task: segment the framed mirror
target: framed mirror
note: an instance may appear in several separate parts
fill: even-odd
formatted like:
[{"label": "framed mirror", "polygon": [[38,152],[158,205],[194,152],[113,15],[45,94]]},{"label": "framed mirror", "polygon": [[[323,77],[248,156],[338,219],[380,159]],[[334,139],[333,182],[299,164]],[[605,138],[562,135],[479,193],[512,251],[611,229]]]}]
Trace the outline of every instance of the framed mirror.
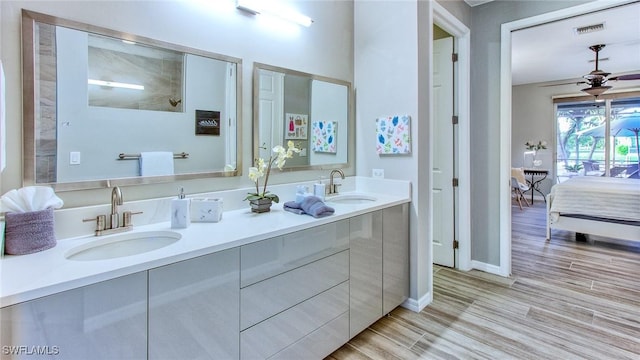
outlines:
[{"label": "framed mirror", "polygon": [[22,14],[23,69],[24,185],[49,185],[61,191],[128,185],[167,182],[208,177],[236,176],[241,174],[241,85],[242,63],[239,59],[24,10]]},{"label": "framed mirror", "polygon": [[353,144],[352,115],[352,95],[351,86],[349,82],[259,63],[254,63],[253,135],[254,157],[268,158],[274,146],[280,144],[285,145],[291,139],[302,152],[287,161],[286,170],[298,170],[348,167],[350,163],[349,144]]}]

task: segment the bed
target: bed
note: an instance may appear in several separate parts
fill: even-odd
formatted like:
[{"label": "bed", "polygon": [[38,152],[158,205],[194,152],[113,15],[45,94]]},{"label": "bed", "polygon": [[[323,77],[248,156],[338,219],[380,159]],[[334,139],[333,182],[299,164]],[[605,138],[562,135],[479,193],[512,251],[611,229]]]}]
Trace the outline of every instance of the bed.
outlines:
[{"label": "bed", "polygon": [[551,239],[551,229],[557,229],[627,240],[640,241],[640,180],[627,178],[579,176],[553,186],[548,196],[547,207],[547,228],[546,237],[547,241]]}]

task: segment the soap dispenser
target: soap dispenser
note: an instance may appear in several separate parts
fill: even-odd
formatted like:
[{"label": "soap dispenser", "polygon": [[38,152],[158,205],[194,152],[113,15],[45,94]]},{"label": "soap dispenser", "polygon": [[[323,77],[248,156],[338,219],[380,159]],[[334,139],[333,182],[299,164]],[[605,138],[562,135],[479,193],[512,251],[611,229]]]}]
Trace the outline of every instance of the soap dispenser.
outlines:
[{"label": "soap dispenser", "polygon": [[177,199],[172,199],[171,210],[171,228],[177,229],[186,228],[190,225],[190,199],[185,198],[185,196],[183,188],[181,188]]},{"label": "soap dispenser", "polygon": [[320,177],[320,178],[316,184],[314,184],[314,196],[318,197],[319,198],[323,201],[325,201],[326,187],[325,180],[324,182],[324,177]]}]

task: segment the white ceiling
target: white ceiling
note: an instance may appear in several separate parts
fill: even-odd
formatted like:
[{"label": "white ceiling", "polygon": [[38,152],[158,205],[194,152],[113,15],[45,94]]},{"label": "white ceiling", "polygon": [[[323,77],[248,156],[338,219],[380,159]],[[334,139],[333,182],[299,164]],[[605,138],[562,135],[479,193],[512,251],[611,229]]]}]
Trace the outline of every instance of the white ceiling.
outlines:
[{"label": "white ceiling", "polygon": [[[561,80],[580,81],[584,75],[595,69],[595,53],[588,48],[592,45],[601,44],[607,45],[600,51],[599,69],[615,75],[640,72],[640,2],[635,3],[521,30],[512,33],[512,81],[514,85],[556,81]],[[574,28],[601,23],[604,22],[605,30],[579,35],[575,33]]]}]

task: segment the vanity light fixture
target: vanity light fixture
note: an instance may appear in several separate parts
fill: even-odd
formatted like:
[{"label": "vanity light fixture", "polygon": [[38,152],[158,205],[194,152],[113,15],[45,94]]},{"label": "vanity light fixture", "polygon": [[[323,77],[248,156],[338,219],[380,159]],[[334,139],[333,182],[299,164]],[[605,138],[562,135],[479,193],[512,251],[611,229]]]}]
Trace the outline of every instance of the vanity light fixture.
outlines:
[{"label": "vanity light fixture", "polygon": [[308,27],[313,23],[313,20],[307,16],[293,10],[293,9],[283,6],[279,6],[273,3],[273,1],[257,0],[237,0],[236,7],[238,9],[255,15],[262,14],[266,14],[280,18],[303,26]]},{"label": "vanity light fixture", "polygon": [[103,86],[117,88],[121,88],[137,90],[144,90],[144,86],[142,85],[133,84],[116,82],[99,80],[92,79],[88,79],[88,84],[91,85]]}]

